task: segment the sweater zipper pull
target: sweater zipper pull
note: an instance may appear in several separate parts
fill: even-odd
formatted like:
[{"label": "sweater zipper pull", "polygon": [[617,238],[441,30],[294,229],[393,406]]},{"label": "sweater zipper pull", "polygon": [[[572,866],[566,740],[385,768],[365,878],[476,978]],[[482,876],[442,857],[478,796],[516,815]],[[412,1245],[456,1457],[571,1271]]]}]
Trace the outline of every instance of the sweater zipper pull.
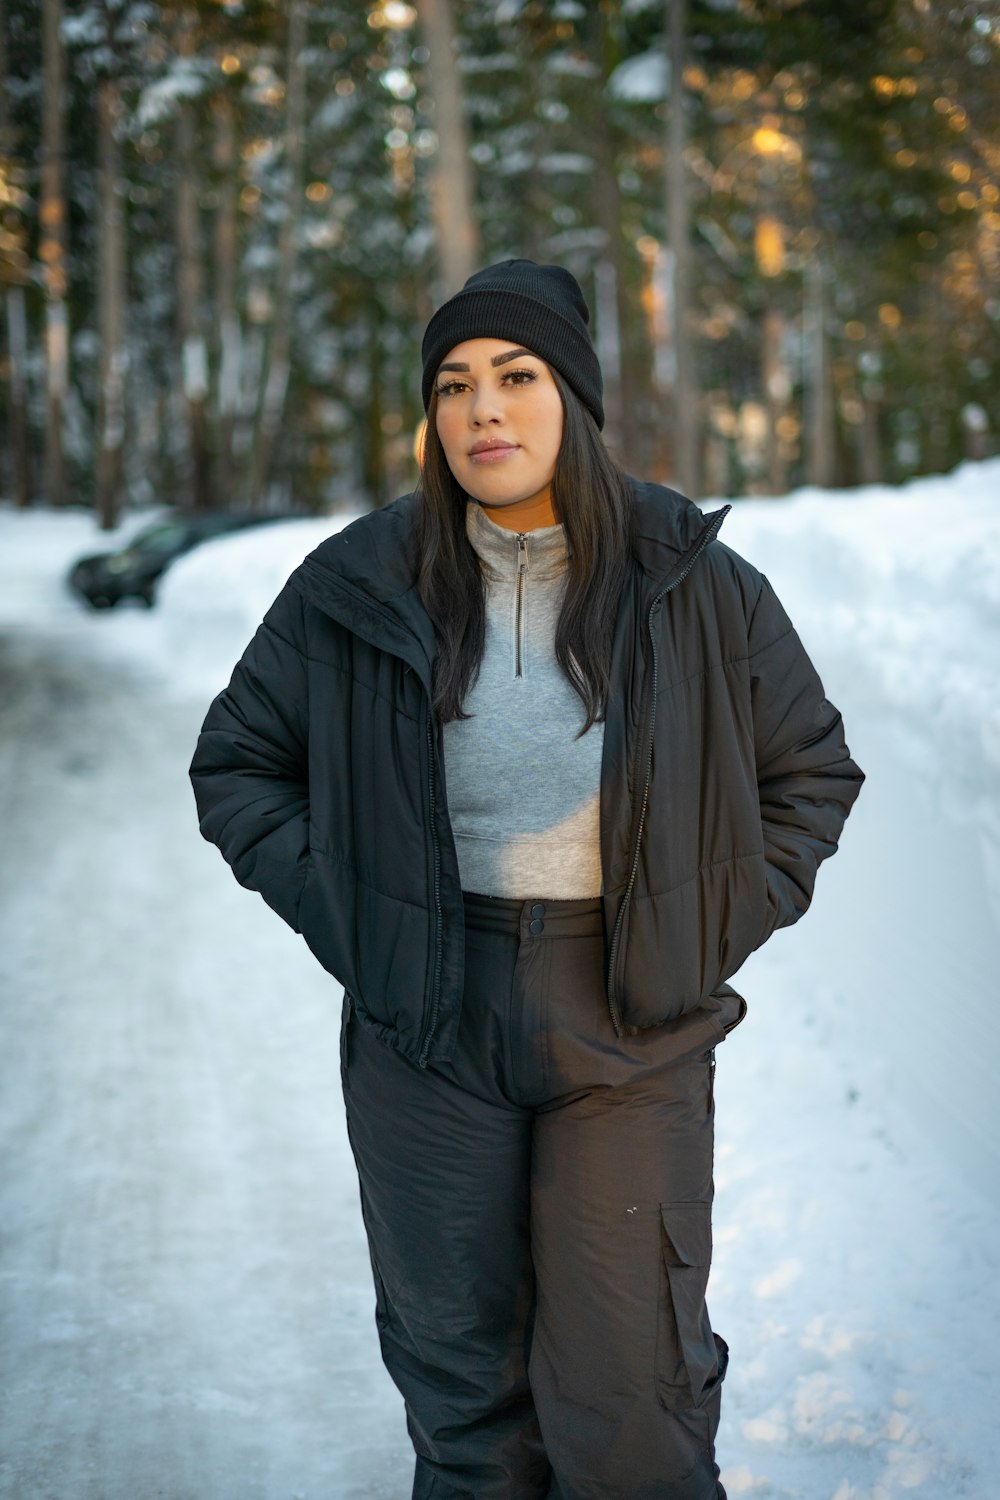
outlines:
[{"label": "sweater zipper pull", "polygon": [[524,580],[527,572],[528,560],[528,544],[527,533],[518,533],[516,539],[517,573],[516,610],[515,625],[515,677],[520,678],[522,674],[522,645]]}]

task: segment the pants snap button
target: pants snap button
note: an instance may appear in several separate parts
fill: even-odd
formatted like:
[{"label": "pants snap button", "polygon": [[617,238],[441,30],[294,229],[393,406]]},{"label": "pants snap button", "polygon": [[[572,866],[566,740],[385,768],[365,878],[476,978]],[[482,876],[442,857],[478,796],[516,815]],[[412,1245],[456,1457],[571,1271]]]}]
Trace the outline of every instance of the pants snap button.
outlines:
[{"label": "pants snap button", "polygon": [[540,918],[544,916],[545,912],[544,904],[540,903],[534,903],[531,907],[531,916],[535,918]]},{"label": "pants snap button", "polygon": [[544,929],[544,922],[536,917],[529,923],[529,931],[534,935],[540,935]]}]

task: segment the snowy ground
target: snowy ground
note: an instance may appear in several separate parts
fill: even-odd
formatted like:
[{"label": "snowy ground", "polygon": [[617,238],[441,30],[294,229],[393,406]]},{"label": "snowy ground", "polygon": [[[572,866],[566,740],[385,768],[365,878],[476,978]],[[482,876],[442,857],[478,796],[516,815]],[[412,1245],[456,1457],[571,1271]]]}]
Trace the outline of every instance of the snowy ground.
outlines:
[{"label": "snowy ground", "polygon": [[[300,944],[198,839],[185,769],[203,712],[283,578],[332,523],[298,523],[205,546],[171,572],[158,610],[87,615],[61,587],[66,562],[103,544],[87,518],[0,510],[0,1060],[0,1496],[23,1500],[406,1500],[411,1465],[399,1400],[378,1363],[370,1277],[338,1092],[338,992]],[[1000,897],[1000,461],[893,492],[864,491],[740,505],[726,520],[722,538],[764,568],[799,628],[869,779],[805,921],[754,956],[739,976],[750,1017],[719,1053],[716,1254],[709,1305],[733,1352],[718,1450],[730,1496],[773,1500],[993,1500],[1000,1461],[997,1274],[1000,1269],[1000,1182],[995,1079],[1000,1058],[997,969]]]}]

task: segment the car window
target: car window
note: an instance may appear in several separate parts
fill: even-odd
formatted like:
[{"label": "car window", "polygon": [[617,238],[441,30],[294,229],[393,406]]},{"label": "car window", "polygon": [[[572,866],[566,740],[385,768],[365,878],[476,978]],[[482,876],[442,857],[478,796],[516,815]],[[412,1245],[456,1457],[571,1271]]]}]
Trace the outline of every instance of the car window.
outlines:
[{"label": "car window", "polygon": [[230,515],[219,515],[221,516],[199,518],[196,524],[200,538],[206,539],[238,528],[245,523],[244,518]]},{"label": "car window", "polygon": [[127,550],[131,551],[136,550],[166,551],[182,543],[185,539],[187,531],[187,524],[183,522],[168,522],[153,525],[138,533]]}]

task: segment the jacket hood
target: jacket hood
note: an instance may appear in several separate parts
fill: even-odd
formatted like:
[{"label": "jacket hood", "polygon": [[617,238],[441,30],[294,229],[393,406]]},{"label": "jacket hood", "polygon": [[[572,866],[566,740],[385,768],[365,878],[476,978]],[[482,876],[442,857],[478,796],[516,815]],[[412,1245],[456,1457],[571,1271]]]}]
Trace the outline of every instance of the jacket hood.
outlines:
[{"label": "jacket hood", "polygon": [[320,544],[291,575],[288,583],[311,603],[375,645],[387,645],[412,665],[429,683],[435,649],[434,628],[418,594],[417,522],[419,497],[411,492],[386,506],[366,514]]},{"label": "jacket hood", "polygon": [[388,604],[415,586],[417,570],[417,523],[420,503],[417,493],[409,493],[381,508],[367,513],[321,543],[305,560],[303,568],[318,579],[331,575],[347,580],[368,592],[378,602]]}]

